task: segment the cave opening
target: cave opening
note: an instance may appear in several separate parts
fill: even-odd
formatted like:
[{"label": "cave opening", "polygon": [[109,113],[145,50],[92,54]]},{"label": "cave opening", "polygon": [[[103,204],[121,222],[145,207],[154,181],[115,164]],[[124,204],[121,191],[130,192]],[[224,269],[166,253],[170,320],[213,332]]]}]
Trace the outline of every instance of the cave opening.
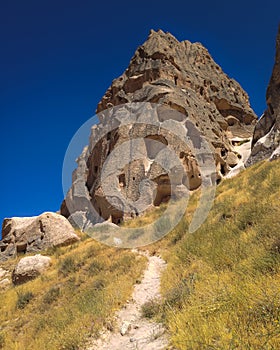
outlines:
[{"label": "cave opening", "polygon": [[123,221],[123,217],[120,213],[120,215],[112,215],[111,218],[112,223],[117,224],[115,225],[120,225]]}]

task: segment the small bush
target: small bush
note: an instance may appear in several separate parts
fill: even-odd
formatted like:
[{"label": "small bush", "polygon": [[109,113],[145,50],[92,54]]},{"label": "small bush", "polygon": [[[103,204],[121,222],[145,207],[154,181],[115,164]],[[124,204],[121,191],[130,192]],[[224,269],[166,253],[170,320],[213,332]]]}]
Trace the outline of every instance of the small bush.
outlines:
[{"label": "small bush", "polygon": [[272,252],[268,252],[260,258],[255,262],[255,268],[261,272],[262,273],[266,274],[266,273],[270,274],[274,274],[278,272],[279,271],[280,263],[280,254]]},{"label": "small bush", "polygon": [[78,267],[75,261],[72,257],[66,257],[62,262],[59,268],[59,273],[60,273],[64,276],[66,276],[70,274],[71,273],[76,272]]},{"label": "small bush", "polygon": [[97,290],[101,290],[105,288],[106,284],[106,282],[102,279],[97,279],[97,280],[93,282],[93,289]]},{"label": "small bush", "polygon": [[46,304],[50,304],[54,302],[56,300],[57,300],[60,294],[60,288],[58,287],[52,287],[46,294],[43,299],[43,302]]},{"label": "small bush", "polygon": [[187,284],[183,281],[169,291],[167,293],[165,297],[165,305],[168,306],[175,306],[179,308],[180,309],[186,301],[190,294],[190,289]]},{"label": "small bush", "polygon": [[16,307],[19,309],[24,309],[28,303],[32,300],[34,296],[33,293],[28,291],[28,292],[23,293],[21,292],[17,293],[18,295],[17,304],[16,302]]},{"label": "small bush", "polygon": [[274,299],[269,299],[261,301],[258,303],[250,310],[249,315],[251,321],[256,322],[260,322],[264,324],[280,323],[280,306],[279,302],[278,297]]},{"label": "small bush", "polygon": [[154,317],[160,313],[161,311],[161,307],[160,303],[156,300],[150,300],[143,304],[141,308],[141,312],[143,317],[150,319]]},{"label": "small bush", "polygon": [[97,260],[93,260],[88,269],[89,276],[90,275],[95,275],[102,271],[104,268],[104,264],[101,264],[103,263]]}]

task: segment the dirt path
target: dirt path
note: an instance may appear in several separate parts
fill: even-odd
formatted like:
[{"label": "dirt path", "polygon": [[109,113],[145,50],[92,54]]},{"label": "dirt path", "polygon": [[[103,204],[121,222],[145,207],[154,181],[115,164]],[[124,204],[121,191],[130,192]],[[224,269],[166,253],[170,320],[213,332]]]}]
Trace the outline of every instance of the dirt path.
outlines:
[{"label": "dirt path", "polygon": [[106,331],[99,339],[87,347],[86,350],[124,350],[128,349],[139,350],[162,350],[166,348],[168,343],[165,331],[162,325],[155,323],[141,317],[141,306],[146,302],[152,299],[160,298],[160,277],[161,271],[165,268],[166,264],[160,257],[154,256],[150,256],[145,253],[140,253],[146,255],[148,259],[148,265],[141,283],[135,285],[132,300],[127,303],[117,314],[117,328],[115,332]]}]

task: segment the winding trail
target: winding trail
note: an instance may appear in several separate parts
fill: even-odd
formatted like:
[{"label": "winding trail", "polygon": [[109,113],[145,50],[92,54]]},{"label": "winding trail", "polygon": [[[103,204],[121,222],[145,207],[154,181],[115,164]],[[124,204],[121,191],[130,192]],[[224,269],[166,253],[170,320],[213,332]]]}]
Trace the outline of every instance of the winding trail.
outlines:
[{"label": "winding trail", "polygon": [[86,350],[124,350],[128,349],[137,350],[162,350],[166,349],[168,342],[164,327],[162,325],[141,317],[141,306],[149,300],[160,298],[160,277],[161,273],[166,266],[166,264],[164,260],[157,256],[151,256],[145,253],[137,251],[137,253],[144,255],[148,258],[148,265],[145,271],[141,283],[135,285],[131,300],[116,314],[117,324],[117,329],[113,332],[105,331],[100,338],[86,347]]}]

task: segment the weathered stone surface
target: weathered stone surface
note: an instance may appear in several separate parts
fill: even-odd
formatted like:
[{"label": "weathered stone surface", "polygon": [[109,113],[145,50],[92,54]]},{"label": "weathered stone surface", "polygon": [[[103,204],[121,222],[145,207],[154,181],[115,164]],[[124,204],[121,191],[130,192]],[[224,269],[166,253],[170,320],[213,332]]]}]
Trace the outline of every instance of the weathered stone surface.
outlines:
[{"label": "weathered stone surface", "polygon": [[273,68],[272,75],[267,90],[266,95],[267,109],[256,125],[254,130],[251,154],[246,164],[248,166],[265,159],[273,160],[279,157],[279,153],[278,149],[280,144],[280,26],[279,26],[276,44],[276,50],[275,63]]},{"label": "weathered stone surface", "polygon": [[2,268],[0,268],[0,278],[3,278],[5,275],[6,277],[7,271]]},{"label": "weathered stone surface", "polygon": [[[198,43],[193,44],[188,41],[179,42],[169,33],[151,31],[149,38],[143,45],[139,47],[131,61],[129,66],[122,76],[113,81],[112,85],[98,105],[97,112],[119,104],[130,102],[149,102],[166,104],[188,116],[201,124],[198,128],[208,137],[215,137],[211,128],[207,129],[211,124],[222,137],[217,123],[230,133],[233,132],[234,136],[251,137],[252,126],[256,122],[256,117],[250,106],[247,94],[235,80],[229,78],[214,61],[205,47]],[[238,133],[243,135],[235,135]]]},{"label": "weathered stone surface", "polygon": [[[78,166],[73,177],[73,183],[61,208],[61,213],[77,226],[85,231],[94,223],[109,219],[116,224],[129,217],[133,217],[141,214],[141,209],[149,210],[153,206],[169,200],[171,195],[170,175],[164,166],[158,164],[159,159],[165,164],[167,159],[160,159],[164,148],[170,146],[179,160],[179,164],[172,164],[174,170],[172,182],[175,188],[174,193],[179,197],[187,190],[197,189],[201,184],[201,170],[192,149],[184,144],[181,139],[198,134],[197,141],[201,134],[208,142],[215,159],[217,180],[227,174],[238,162],[237,154],[231,142],[232,137],[250,138],[257,118],[250,106],[247,94],[236,81],[228,77],[214,61],[207,50],[200,43],[180,42],[169,33],[160,32],[151,31],[147,41],[137,49],[127,69],[119,78],[115,79],[98,105],[97,110],[100,123],[92,128],[89,145],[77,160]],[[110,158],[111,172],[105,180],[101,177],[107,158]],[[141,102],[156,104],[153,110],[141,114]],[[131,154],[136,148],[139,155],[138,159],[131,159],[127,153],[130,148]],[[198,149],[202,146],[199,141],[193,148]],[[125,107],[125,103],[133,103],[133,107]],[[121,108],[110,108],[118,105]]]},{"label": "weathered stone surface", "polygon": [[12,274],[12,280],[14,284],[21,284],[26,282],[35,278],[41,274],[50,266],[51,262],[51,258],[46,256],[43,256],[39,254],[34,255],[36,256],[30,256],[22,258],[17,265],[14,270]]},{"label": "weathered stone surface", "polygon": [[11,284],[9,279],[7,278],[8,276],[8,271],[7,271],[4,269],[0,267],[0,289],[4,289],[10,285]]},{"label": "weathered stone surface", "polygon": [[9,286],[10,286],[11,283],[9,279],[7,278],[2,279],[4,280],[0,280],[0,289],[5,289]]},{"label": "weathered stone surface", "polygon": [[235,151],[238,155],[238,160],[237,164],[233,167],[232,167],[230,171],[225,177],[227,178],[231,178],[237,175],[242,171],[245,170],[245,165],[250,155],[251,151],[251,139],[252,138],[248,139],[237,138],[239,137],[232,139],[233,146]]},{"label": "weathered stone surface", "polygon": [[129,333],[129,332],[131,328],[131,323],[127,321],[124,321],[120,328],[120,334],[123,336]]},{"label": "weathered stone surface", "polygon": [[51,212],[47,212],[38,216],[18,218],[17,217],[4,219],[2,227],[2,239],[0,242],[0,247],[1,251],[0,256],[0,261],[3,261],[11,257],[15,257],[20,252],[36,252],[47,248],[70,244],[79,240],[79,237],[75,233],[74,229],[69,223],[67,219],[61,215]]}]

